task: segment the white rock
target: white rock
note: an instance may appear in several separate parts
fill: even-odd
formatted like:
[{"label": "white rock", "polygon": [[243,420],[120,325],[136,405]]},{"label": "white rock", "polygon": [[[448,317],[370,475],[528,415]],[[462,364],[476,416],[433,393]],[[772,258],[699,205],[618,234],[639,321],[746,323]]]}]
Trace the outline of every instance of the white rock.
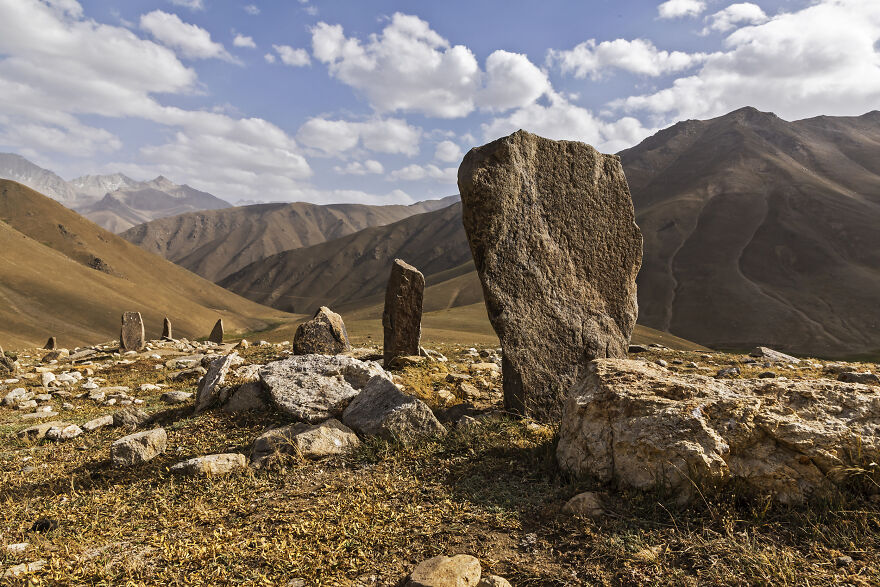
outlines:
[{"label": "white rock", "polygon": [[43,372],[41,379],[42,385],[46,389],[52,383],[56,380],[55,374],[51,372]]},{"label": "white rock", "polygon": [[242,454],[232,453],[202,456],[190,459],[177,463],[170,468],[171,473],[192,476],[198,475],[211,476],[223,475],[245,470],[247,469],[247,458]]},{"label": "white rock", "polygon": [[256,466],[261,466],[268,458],[277,453],[298,455],[310,459],[317,459],[329,456],[346,454],[361,444],[355,433],[334,418],[317,425],[310,425],[302,422],[271,430],[258,437],[254,443],[252,459]]},{"label": "white rock", "polygon": [[78,426],[74,424],[72,424],[62,427],[55,426],[49,429],[46,433],[46,438],[53,440],[69,440],[77,437],[83,434],[83,430]]}]

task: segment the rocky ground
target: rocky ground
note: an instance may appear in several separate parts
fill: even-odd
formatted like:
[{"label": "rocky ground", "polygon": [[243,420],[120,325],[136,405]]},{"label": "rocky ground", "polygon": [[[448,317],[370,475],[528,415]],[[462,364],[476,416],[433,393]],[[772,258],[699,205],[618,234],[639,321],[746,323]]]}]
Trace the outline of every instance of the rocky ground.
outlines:
[{"label": "rocky ground", "polygon": [[[483,578],[496,574],[516,585],[641,584],[878,584],[880,577],[880,503],[870,497],[878,479],[875,463],[852,473],[852,483],[808,506],[784,506],[767,499],[745,499],[735,485],[706,495],[684,510],[659,493],[624,490],[562,474],[555,461],[558,430],[503,414],[498,349],[443,345],[433,357],[404,359],[391,373],[394,385],[427,404],[449,432],[402,442],[378,433],[359,433],[347,451],[319,458],[307,444],[252,467],[256,438],[293,419],[271,407],[245,412],[214,408],[193,416],[199,380],[235,345],[180,341],[153,341],[144,352],[117,354],[115,343],[70,351],[24,350],[6,354],[17,362],[0,386],[0,516],[0,577],[13,584],[126,584],[403,585],[420,562],[438,555],[470,555],[478,559]],[[730,378],[830,379],[877,371],[877,365],[808,360],[796,364],[725,353],[698,353],[643,346],[630,355],[672,371]],[[219,399],[253,380],[256,367],[288,357],[290,346],[265,343],[235,348],[242,360],[229,365],[225,382],[215,390]],[[157,453],[129,467],[116,460],[132,453],[111,452],[111,444],[131,434],[163,428],[165,438],[142,445]],[[211,464],[174,466],[189,459],[216,454],[239,455]],[[380,359],[380,347],[353,350],[356,359]],[[363,422],[348,413],[342,422]]]}]

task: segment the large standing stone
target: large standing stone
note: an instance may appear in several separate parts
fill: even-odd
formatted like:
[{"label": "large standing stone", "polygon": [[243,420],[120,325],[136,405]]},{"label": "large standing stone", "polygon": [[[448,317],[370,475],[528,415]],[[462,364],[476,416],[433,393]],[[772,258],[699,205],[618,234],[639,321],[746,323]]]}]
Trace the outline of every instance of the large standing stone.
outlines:
[{"label": "large standing stone", "polygon": [[317,424],[332,417],[339,417],[352,399],[361,391],[375,375],[388,380],[390,376],[375,362],[358,360],[344,355],[333,355],[329,356],[312,354],[292,357],[267,364],[260,372],[260,377],[273,403],[278,410],[297,419]]},{"label": "large standing stone", "polygon": [[560,427],[557,457],[562,470],[637,489],[669,491],[681,504],[697,497],[699,487],[717,487],[735,479],[761,496],[768,495],[784,503],[797,503],[848,478],[846,472],[880,460],[880,408],[875,387],[827,381],[793,381],[774,379],[720,380],[698,375],[676,375],[663,368],[640,361],[601,358],[591,363],[567,399]]},{"label": "large standing stone", "polygon": [[360,394],[353,399],[343,414],[343,422],[358,433],[378,436],[388,439],[396,439],[407,441],[420,437],[442,435],[446,433],[445,427],[438,421],[429,407],[419,399],[403,393],[390,380],[375,376],[368,383]]},{"label": "large standing stone", "polygon": [[208,341],[218,344],[222,344],[224,335],[224,327],[222,318],[217,320],[208,338]]},{"label": "large standing stone", "polygon": [[136,433],[119,439],[111,444],[111,462],[114,467],[132,466],[149,461],[165,451],[167,444],[167,434],[163,428]]},{"label": "large standing stone", "polygon": [[384,330],[384,363],[387,369],[394,357],[419,355],[419,350],[425,279],[419,270],[397,258],[393,264],[386,290],[385,303],[382,321]]},{"label": "large standing stone", "polygon": [[171,322],[168,317],[164,317],[163,321],[163,325],[162,338],[169,340],[173,339]]},{"label": "large standing stone", "polygon": [[51,336],[44,347],[44,350],[56,350],[57,346],[57,341],[55,336]]},{"label": "large standing stone", "polygon": [[294,353],[298,355],[313,354],[335,355],[351,349],[344,323],[340,315],[333,312],[322,305],[311,320],[299,325],[294,335],[293,344]]},{"label": "large standing stone", "polygon": [[591,146],[579,142],[547,140],[522,130],[467,153],[459,169],[458,180],[463,206],[463,221],[485,296],[488,315],[503,347],[503,384],[506,408],[547,421],[559,415],[565,393],[595,357],[626,357],[630,335],[637,319],[636,280],[642,257],[642,236],[635,219],[628,186],[618,156],[601,154]]},{"label": "large standing stone", "polygon": [[122,324],[120,336],[120,351],[124,352],[129,351],[141,351],[145,345],[145,337],[143,321],[140,312],[125,312],[122,316]]}]

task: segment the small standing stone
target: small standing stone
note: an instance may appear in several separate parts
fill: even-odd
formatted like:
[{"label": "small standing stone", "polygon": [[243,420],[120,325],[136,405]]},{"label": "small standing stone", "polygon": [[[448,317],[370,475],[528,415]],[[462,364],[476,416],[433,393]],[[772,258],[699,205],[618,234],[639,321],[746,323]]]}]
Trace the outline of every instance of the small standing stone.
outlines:
[{"label": "small standing stone", "polygon": [[57,346],[57,341],[55,336],[51,336],[44,347],[45,350],[56,350]]},{"label": "small standing stone", "polygon": [[163,321],[163,325],[162,338],[169,340],[173,338],[172,333],[172,328],[171,323],[168,317],[165,317]]},{"label": "small standing stone", "polygon": [[414,267],[397,258],[393,264],[386,290],[385,303],[383,315],[384,343],[384,362],[387,369],[393,359],[400,356],[419,355],[419,349],[425,280],[423,274]]},{"label": "small standing stone", "polygon": [[120,352],[135,351],[141,351],[145,345],[145,337],[143,321],[140,312],[125,312],[122,316],[122,324],[120,336]]},{"label": "small standing stone", "polygon": [[294,354],[299,355],[313,354],[334,355],[351,350],[345,326],[341,316],[322,305],[312,319],[299,325],[294,335],[293,344]]},{"label": "small standing stone", "polygon": [[218,344],[223,344],[224,327],[222,318],[217,320],[208,338],[208,341]]}]

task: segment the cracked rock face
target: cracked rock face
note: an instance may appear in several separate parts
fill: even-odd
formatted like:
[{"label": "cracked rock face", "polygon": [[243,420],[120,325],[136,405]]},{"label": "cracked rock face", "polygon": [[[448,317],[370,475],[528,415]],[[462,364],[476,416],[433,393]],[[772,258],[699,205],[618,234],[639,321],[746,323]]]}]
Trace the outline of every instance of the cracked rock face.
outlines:
[{"label": "cracked rock face", "polygon": [[722,381],[696,375],[674,375],[656,366],[637,361],[604,358],[591,363],[585,376],[572,388],[564,408],[557,457],[561,468],[577,475],[592,475],[602,480],[645,490],[660,488],[671,490],[681,504],[693,500],[697,494],[694,486],[718,486],[737,479],[761,495],[769,495],[783,503],[799,503],[843,480],[844,468],[863,467],[880,459],[880,396],[876,387],[827,381],[731,380]]},{"label": "cracked rock face", "polygon": [[351,349],[344,323],[340,315],[331,311],[328,307],[321,306],[311,320],[299,325],[294,335],[293,344],[294,353],[298,355],[315,354],[333,355],[345,352]]},{"label": "cracked rock face", "polygon": [[343,355],[323,355],[311,354],[293,356],[287,359],[270,363],[260,370],[260,379],[277,409],[299,420],[316,423],[332,418],[339,418],[351,400],[359,394],[373,376],[379,376],[390,381],[390,377],[376,362],[362,361]]},{"label": "cracked rock face", "polygon": [[546,421],[557,420],[567,390],[575,383],[592,358],[625,357],[637,315],[636,278],[642,259],[642,235],[635,221],[633,205],[619,157],[600,153],[586,143],[549,140],[524,131],[518,132],[468,152],[459,169],[458,181],[463,207],[463,223],[483,288],[488,315],[503,347],[503,383],[506,408]]}]

